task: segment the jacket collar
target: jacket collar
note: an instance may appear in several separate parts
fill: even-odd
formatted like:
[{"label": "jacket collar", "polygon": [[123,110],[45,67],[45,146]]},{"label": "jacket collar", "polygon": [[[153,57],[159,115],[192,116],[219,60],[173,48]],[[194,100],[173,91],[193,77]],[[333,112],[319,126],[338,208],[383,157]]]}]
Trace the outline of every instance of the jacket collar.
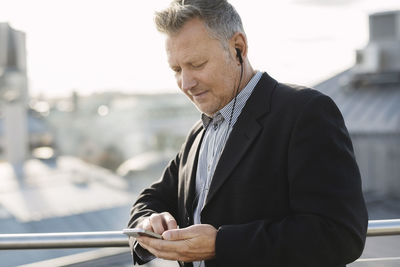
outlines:
[{"label": "jacket collar", "polygon": [[247,102],[240,115],[228,139],[224,150],[217,165],[206,201],[204,208],[205,208],[225,182],[237,164],[240,164],[241,159],[247,150],[256,138],[263,126],[258,121],[259,119],[269,113],[271,106],[271,100],[272,94],[277,84],[277,81],[270,77],[267,73],[263,73],[261,78]]}]

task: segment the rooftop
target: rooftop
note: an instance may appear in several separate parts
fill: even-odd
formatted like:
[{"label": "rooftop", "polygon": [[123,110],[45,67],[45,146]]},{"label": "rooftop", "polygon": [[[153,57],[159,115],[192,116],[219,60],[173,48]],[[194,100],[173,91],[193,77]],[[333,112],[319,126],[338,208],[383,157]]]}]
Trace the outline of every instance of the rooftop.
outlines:
[{"label": "rooftop", "polygon": [[[52,162],[45,162],[33,159],[27,161],[24,167],[25,177],[21,179],[15,176],[10,165],[4,162],[0,163],[0,175],[2,182],[0,190],[0,233],[34,233],[57,232],[105,231],[120,230],[125,227],[128,220],[130,207],[136,198],[136,193],[129,192],[127,183],[123,178],[119,177],[104,169],[91,165],[72,157],[61,157]],[[81,249],[41,250],[9,251],[0,254],[0,261],[2,266],[14,266],[86,251]]]},{"label": "rooftop", "polygon": [[384,86],[352,87],[349,82],[352,76],[352,70],[349,69],[315,86],[316,89],[331,97],[338,106],[341,111],[350,134],[400,134],[400,84],[392,84]]}]

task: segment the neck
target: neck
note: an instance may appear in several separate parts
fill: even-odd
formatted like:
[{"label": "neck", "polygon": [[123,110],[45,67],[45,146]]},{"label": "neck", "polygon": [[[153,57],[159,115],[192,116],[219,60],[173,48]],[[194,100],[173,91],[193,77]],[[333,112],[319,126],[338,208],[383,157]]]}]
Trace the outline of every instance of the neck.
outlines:
[{"label": "neck", "polygon": [[237,93],[239,93],[249,82],[255,74],[256,72],[252,67],[248,61],[247,62],[243,62],[243,75],[241,83],[239,86],[239,89]]}]

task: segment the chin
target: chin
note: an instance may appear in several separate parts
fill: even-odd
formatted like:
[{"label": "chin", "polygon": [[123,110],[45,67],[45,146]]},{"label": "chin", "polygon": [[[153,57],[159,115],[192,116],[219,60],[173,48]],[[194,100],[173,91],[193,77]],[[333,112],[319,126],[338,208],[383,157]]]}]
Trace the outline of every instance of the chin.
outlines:
[{"label": "chin", "polygon": [[204,114],[209,115],[210,110],[207,106],[196,103],[194,103],[196,107],[201,113],[206,113]]},{"label": "chin", "polygon": [[220,110],[218,103],[215,103],[215,101],[206,101],[196,102],[192,100],[192,101],[196,107],[200,112],[204,113],[209,116],[211,116],[215,114],[218,110]]},{"label": "chin", "polygon": [[216,110],[215,112],[215,110],[208,107],[200,106],[198,105],[196,106],[199,111],[209,116],[211,116],[217,112]]}]

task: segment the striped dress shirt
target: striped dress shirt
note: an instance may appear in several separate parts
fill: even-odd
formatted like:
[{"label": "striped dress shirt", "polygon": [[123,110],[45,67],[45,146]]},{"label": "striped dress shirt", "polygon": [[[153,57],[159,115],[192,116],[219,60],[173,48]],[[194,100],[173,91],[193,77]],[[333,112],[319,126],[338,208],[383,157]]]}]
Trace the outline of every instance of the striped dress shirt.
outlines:
[{"label": "striped dress shirt", "polygon": [[[244,88],[240,92],[237,97],[230,125],[229,122],[232,111],[234,100],[230,102],[212,117],[209,117],[202,113],[202,121],[203,125],[206,130],[204,136],[200,149],[196,177],[196,194],[194,203],[197,203],[193,213],[194,220],[194,224],[201,224],[201,217],[200,215],[204,205],[214,173],[216,167],[230,133],[248,99],[262,76],[262,72],[258,71]],[[193,262],[194,267],[204,267],[204,261]]]}]

